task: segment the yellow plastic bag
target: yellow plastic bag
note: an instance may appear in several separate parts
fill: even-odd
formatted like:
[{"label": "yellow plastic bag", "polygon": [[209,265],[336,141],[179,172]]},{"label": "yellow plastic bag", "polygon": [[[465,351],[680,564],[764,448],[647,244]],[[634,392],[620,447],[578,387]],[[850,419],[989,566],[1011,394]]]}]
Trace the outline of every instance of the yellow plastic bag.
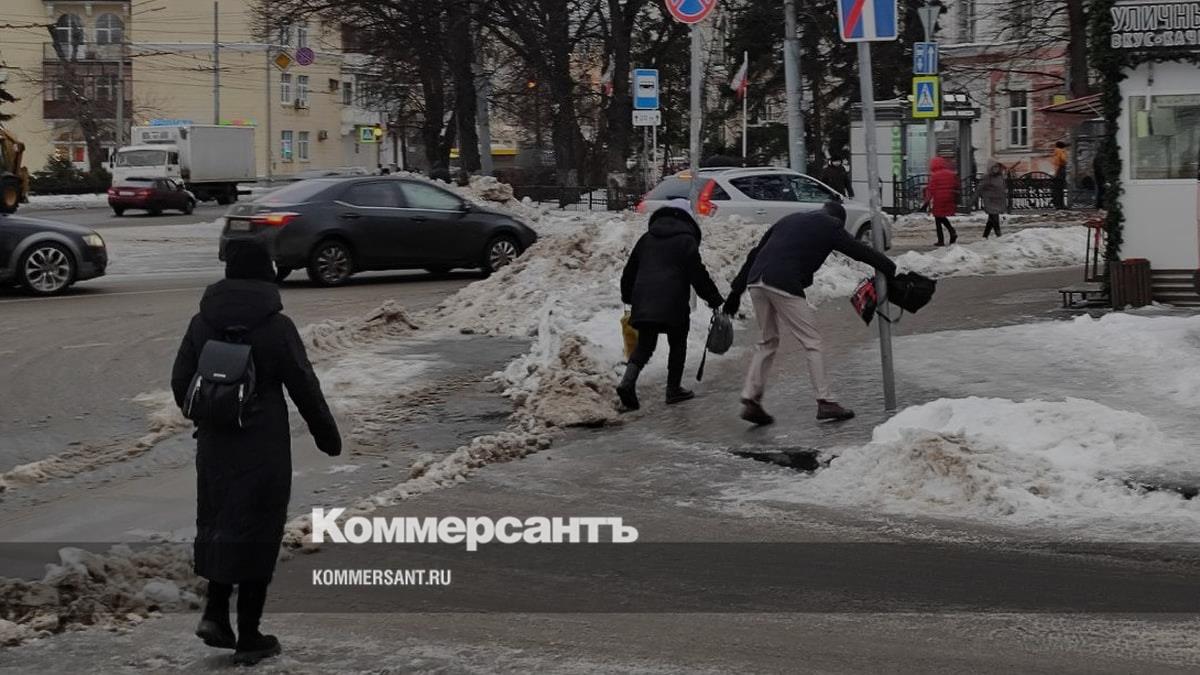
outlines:
[{"label": "yellow plastic bag", "polygon": [[624,347],[624,353],[627,360],[631,357],[638,341],[638,331],[632,326],[630,313],[627,310],[622,316],[620,321]]}]

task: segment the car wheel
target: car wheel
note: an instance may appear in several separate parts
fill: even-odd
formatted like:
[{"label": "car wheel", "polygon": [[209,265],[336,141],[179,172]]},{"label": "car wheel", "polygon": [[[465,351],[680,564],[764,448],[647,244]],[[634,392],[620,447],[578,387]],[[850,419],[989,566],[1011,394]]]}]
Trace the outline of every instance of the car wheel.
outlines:
[{"label": "car wheel", "polygon": [[283,283],[289,276],[294,270],[292,268],[284,267],[277,267],[275,279],[275,283]]},{"label": "car wheel", "polygon": [[123,207],[113,207],[113,212],[116,217],[123,217],[125,210]]},{"label": "car wheel", "polygon": [[490,240],[485,250],[483,268],[485,272],[492,273],[510,264],[520,255],[521,251],[515,239],[508,235],[500,235]]},{"label": "car wheel", "polygon": [[191,215],[193,213],[195,206],[195,202],[189,199],[182,210],[183,214],[187,215]]},{"label": "car wheel", "polygon": [[36,244],[23,256],[19,268],[20,283],[28,290],[38,295],[53,295],[64,291],[74,283],[76,274],[76,266],[72,255],[68,249],[58,243],[45,242]]},{"label": "car wheel", "polygon": [[162,215],[162,210],[158,208],[153,208],[148,210],[149,215],[153,217],[157,217]]},{"label": "car wheel", "polygon": [[331,239],[319,243],[312,252],[308,268],[308,276],[314,283],[324,286],[335,286],[344,283],[353,273],[353,257],[348,245],[339,240]]},{"label": "car wheel", "polygon": [[856,239],[860,242],[871,244],[873,227],[869,223],[861,226],[856,234]]},{"label": "car wheel", "polygon": [[20,200],[20,183],[18,179],[12,176],[8,176],[0,179],[0,213],[8,214],[13,213],[19,208]]},{"label": "car wheel", "polygon": [[232,200],[227,192],[219,192],[216,197],[216,201],[218,205],[226,206],[232,203]]}]

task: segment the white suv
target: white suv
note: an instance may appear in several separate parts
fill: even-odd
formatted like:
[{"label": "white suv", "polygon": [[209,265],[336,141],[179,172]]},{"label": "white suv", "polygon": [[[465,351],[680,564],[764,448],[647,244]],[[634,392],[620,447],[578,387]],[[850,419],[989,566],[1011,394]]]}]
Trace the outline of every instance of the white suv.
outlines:
[{"label": "white suv", "polygon": [[[757,168],[701,168],[699,175],[704,181],[701,191],[698,213],[705,216],[739,216],[757,222],[773,223],[787,215],[818,210],[827,201],[840,201],[846,209],[846,230],[860,240],[869,241],[871,237],[870,213],[868,204],[847,200],[833,189],[816,179],[785,168],[761,167]],[[688,199],[691,186],[691,175],[688,170],[666,178],[645,196],[636,208],[640,212],[648,213],[676,198]],[[884,226],[885,241],[890,243],[891,233],[886,219],[882,219]]]}]

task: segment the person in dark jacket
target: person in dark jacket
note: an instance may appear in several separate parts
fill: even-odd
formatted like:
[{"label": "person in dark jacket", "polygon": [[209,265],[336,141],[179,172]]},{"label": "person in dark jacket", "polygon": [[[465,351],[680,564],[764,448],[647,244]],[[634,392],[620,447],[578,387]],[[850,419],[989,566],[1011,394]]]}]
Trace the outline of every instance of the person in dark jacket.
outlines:
[{"label": "person in dark jacket", "polygon": [[626,410],[637,410],[639,406],[636,390],[637,379],[654,352],[660,335],[667,335],[669,349],[666,403],[673,404],[694,398],[694,393],[682,387],[690,320],[692,288],[714,310],[722,305],[722,297],[704,265],[700,255],[701,231],[686,200],[674,199],[651,215],[648,231],[636,242],[621,278],[622,302],[632,306],[630,321],[638,332],[638,340],[616,392]]},{"label": "person in dark jacket", "polygon": [[854,195],[851,179],[841,160],[834,158],[823,171],[821,175],[821,181],[839,193],[852,199]]},{"label": "person in dark jacket", "polygon": [[934,157],[930,163],[930,172],[926,189],[926,200],[935,219],[937,238],[936,246],[946,246],[943,228],[949,232],[951,245],[957,242],[957,234],[949,219],[957,210],[958,193],[960,188],[958,177],[950,167],[949,163],[942,157]]},{"label": "person in dark jacket", "polygon": [[845,229],[845,208],[838,202],[827,202],[821,211],[794,214],[784,217],[773,226],[750,253],[736,278],[723,308],[725,314],[732,316],[737,313],[742,294],[748,287],[761,334],[742,392],[742,419],[761,425],[771,424],[775,420],[762,406],[766,380],[780,342],[780,326],[791,332],[806,352],[810,376],[817,396],[817,420],[843,420],[852,418],[855,414],[834,401],[823,354],[821,336],[816,326],[815,311],[805,298],[805,291],[813,282],[814,275],[833,251],[839,251],[853,259],[869,264],[890,278],[895,275],[896,266],[889,258],[855,239]]},{"label": "person in dark jacket", "polygon": [[[291,435],[284,387],[304,419],[320,450],[333,457],[341,453],[341,437],[293,321],[284,314],[270,255],[261,242],[236,240],[227,246],[226,279],[208,286],[178,351],[171,377],[172,392],[181,409],[197,368],[199,355],[209,339],[226,340],[232,335],[251,346],[255,372],[255,400],[246,429],[228,428],[200,423],[196,428],[197,508],[194,565],[196,574],[209,580],[207,604],[196,633],[207,645],[236,650],[235,661],[251,664],[281,651],[277,638],[259,632],[259,624],[283,535],[291,487]],[[229,603],[234,585],[238,585],[238,629],[236,638],[229,619]]]},{"label": "person in dark jacket", "polygon": [[997,237],[1001,237],[1000,221],[1001,215],[1007,211],[1007,184],[1003,166],[997,162],[992,162],[989,167],[989,171],[980,181],[975,191],[974,200],[981,204],[988,217],[983,235],[986,240],[994,230]]}]

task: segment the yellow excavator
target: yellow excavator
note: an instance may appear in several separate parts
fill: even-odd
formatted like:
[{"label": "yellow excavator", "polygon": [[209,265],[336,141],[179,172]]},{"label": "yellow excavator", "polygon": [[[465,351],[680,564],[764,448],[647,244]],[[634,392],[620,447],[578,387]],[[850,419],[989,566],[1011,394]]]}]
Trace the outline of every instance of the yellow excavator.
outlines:
[{"label": "yellow excavator", "polygon": [[28,201],[29,183],[29,172],[22,164],[25,146],[4,128],[0,126],[0,214],[9,214],[15,212],[21,203]]}]

